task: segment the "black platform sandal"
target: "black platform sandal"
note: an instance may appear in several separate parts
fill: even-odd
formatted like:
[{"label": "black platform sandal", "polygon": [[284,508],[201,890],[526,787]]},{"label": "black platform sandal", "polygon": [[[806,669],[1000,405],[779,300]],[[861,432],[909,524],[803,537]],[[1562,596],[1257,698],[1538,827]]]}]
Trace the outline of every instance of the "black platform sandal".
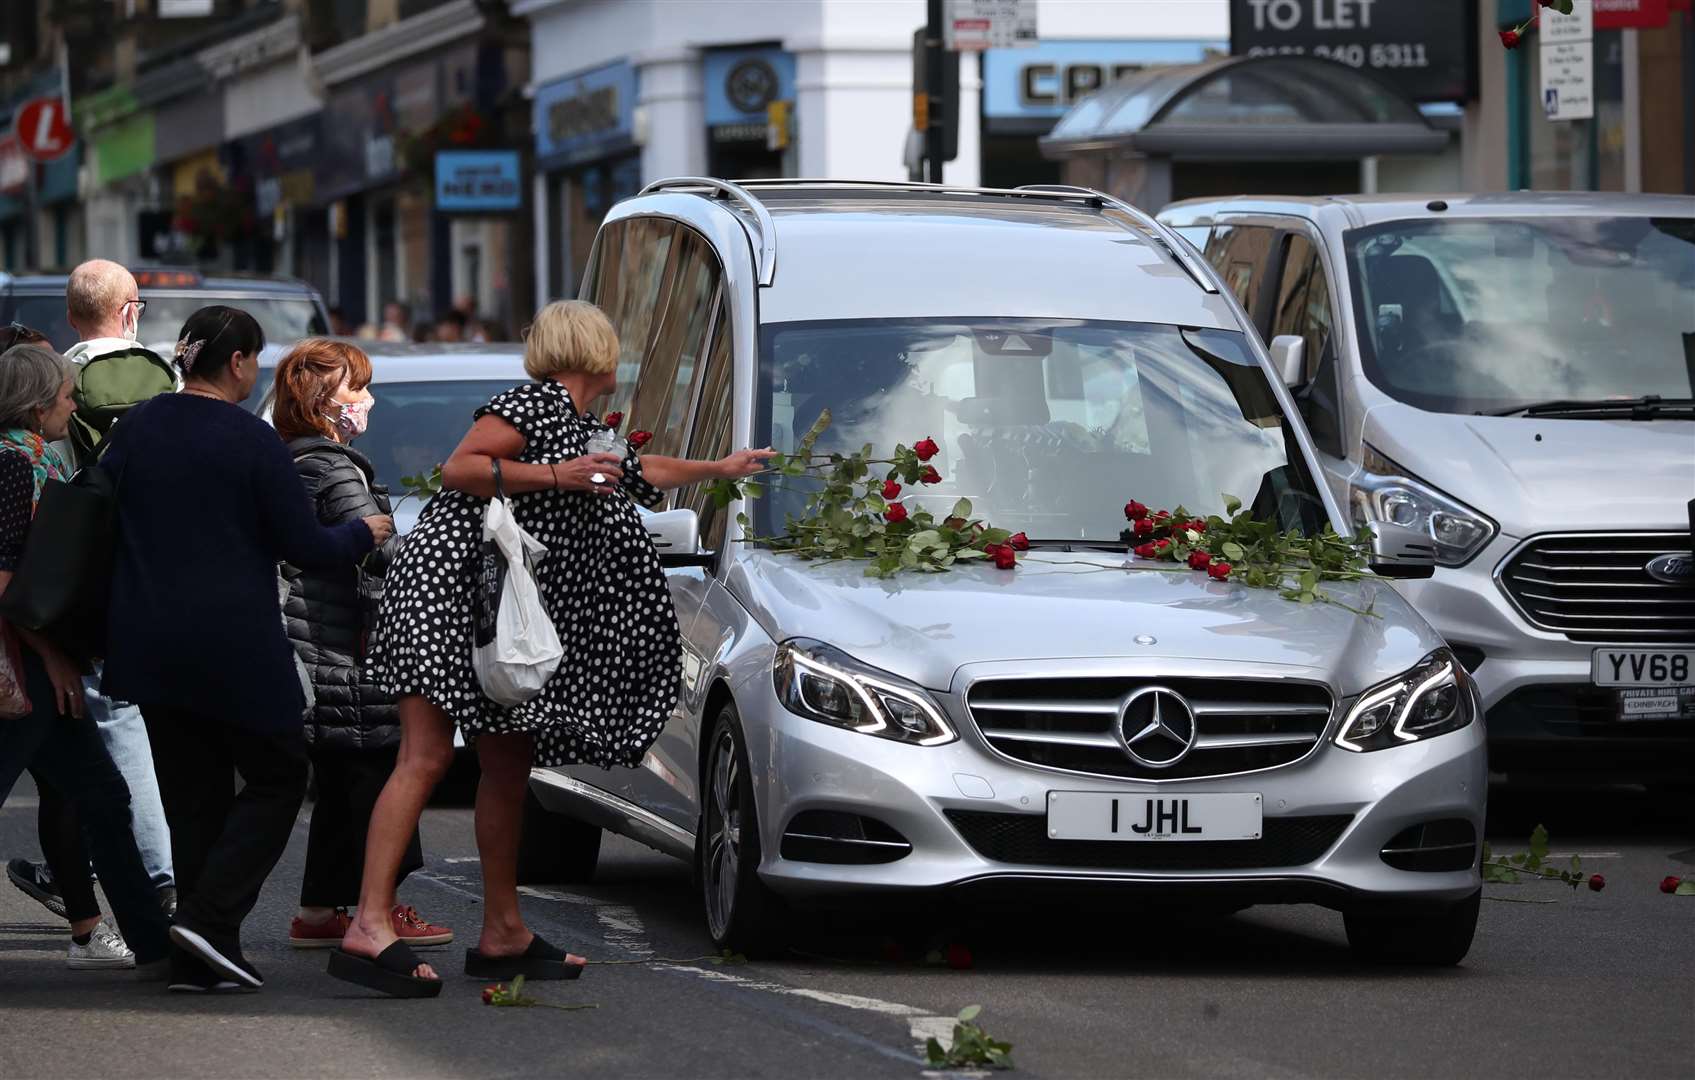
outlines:
[{"label": "black platform sandal", "polygon": [[338,947],[329,955],[328,974],[338,979],[400,998],[426,998],[439,996],[443,980],[418,977],[413,973],[422,962],[405,942],[397,940],[387,947],[374,959],[350,953]]},{"label": "black platform sandal", "polygon": [[586,964],[567,962],[567,954],[535,934],[529,946],[523,954],[508,956],[486,956],[475,949],[466,950],[465,974],[474,978],[507,981],[520,975],[531,981],[565,981],[579,979]]}]

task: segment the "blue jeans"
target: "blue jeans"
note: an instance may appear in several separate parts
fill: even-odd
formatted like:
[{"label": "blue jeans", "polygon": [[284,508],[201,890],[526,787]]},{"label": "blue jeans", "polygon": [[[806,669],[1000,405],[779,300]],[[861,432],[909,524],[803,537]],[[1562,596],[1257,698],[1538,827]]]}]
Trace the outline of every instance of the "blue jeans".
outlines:
[{"label": "blue jeans", "polygon": [[0,804],[6,798],[22,771],[28,767],[74,805],[96,870],[124,938],[142,965],[166,957],[168,923],[140,856],[132,828],[128,789],[90,720],[58,716],[52,685],[40,660],[26,647],[22,651],[32,714],[20,719],[0,721]]},{"label": "blue jeans", "polygon": [[86,713],[95,723],[109,756],[122,775],[129,789],[135,839],[148,875],[157,889],[172,886],[174,882],[170,835],[163,807],[147,731],[139,707],[102,696],[99,690],[99,667],[93,675],[84,679]]}]

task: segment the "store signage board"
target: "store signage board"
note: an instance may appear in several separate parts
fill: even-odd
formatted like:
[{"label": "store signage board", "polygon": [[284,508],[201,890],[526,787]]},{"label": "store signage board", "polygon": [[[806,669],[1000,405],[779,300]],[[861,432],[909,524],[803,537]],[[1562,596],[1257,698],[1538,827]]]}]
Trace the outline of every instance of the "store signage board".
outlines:
[{"label": "store signage board", "polygon": [[625,60],[603,67],[566,76],[540,87],[535,94],[533,119],[537,155],[548,168],[595,160],[618,152],[633,144],[637,76],[635,67]]},{"label": "store signage board", "polygon": [[1469,0],[1231,0],[1231,53],[1246,56],[1309,55],[1336,61],[1373,73],[1417,102],[1463,102],[1476,98],[1475,49],[1476,23],[1475,5]]},{"label": "store signage board", "polygon": [[436,209],[447,212],[492,212],[516,210],[520,207],[522,193],[518,151],[441,151],[436,154]]},{"label": "store signage board", "polygon": [[1226,52],[1226,41],[1161,41],[1043,40],[1031,48],[986,51],[982,59],[983,113],[986,118],[1058,118],[1081,97],[1148,66],[1197,63],[1212,53]]},{"label": "store signage board", "polygon": [[1593,18],[1595,29],[1659,28],[1667,25],[1671,8],[1670,0],[1595,0]]},{"label": "store signage board", "polygon": [[157,0],[157,14],[160,19],[177,18],[195,18],[208,17],[214,14],[214,0]]},{"label": "store signage board", "polygon": [[945,0],[943,22],[944,48],[955,51],[981,51],[994,48],[1028,47],[1037,44],[1037,0]]},{"label": "store signage board", "polygon": [[1593,54],[1594,10],[1593,0],[1577,0],[1569,16],[1549,8],[1540,11],[1540,91],[1545,114],[1550,121],[1590,120],[1594,114],[1594,69]]}]

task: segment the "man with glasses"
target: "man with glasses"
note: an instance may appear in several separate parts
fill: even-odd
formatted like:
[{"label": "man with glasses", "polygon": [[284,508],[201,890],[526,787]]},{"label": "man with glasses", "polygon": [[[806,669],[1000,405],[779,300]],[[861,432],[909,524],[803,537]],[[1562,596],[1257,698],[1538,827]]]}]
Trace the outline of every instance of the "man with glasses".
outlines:
[{"label": "man with glasses", "polygon": [[[164,360],[135,342],[146,303],[139,296],[136,280],[125,267],[107,260],[91,260],[76,267],[69,278],[66,295],[68,320],[81,339],[64,354],[79,366],[73,390],[78,409],[70,424],[70,443],[77,468],[96,463],[111,431],[129,409],[158,394],[176,390],[175,370]],[[169,836],[145,726],[139,708],[101,695],[98,670],[85,680],[86,706],[109,753],[130,789],[135,839],[145,867],[168,914],[174,912],[176,894]],[[52,910],[63,901],[50,875],[19,859],[6,867],[13,883]],[[67,804],[42,805],[47,814],[73,813]],[[43,822],[42,831],[67,828],[67,822]]]}]

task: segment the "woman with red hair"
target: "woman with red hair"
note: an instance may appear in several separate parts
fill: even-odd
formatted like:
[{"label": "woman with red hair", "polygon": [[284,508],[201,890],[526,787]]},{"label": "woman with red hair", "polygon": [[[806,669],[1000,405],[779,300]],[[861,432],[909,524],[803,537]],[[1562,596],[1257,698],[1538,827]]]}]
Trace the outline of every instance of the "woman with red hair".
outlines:
[{"label": "woman with red hair", "polygon": [[[394,766],[401,733],[394,699],[368,680],[364,670],[367,612],[374,611],[374,592],[401,540],[398,534],[371,553],[360,567],[327,572],[281,567],[288,589],[283,608],[288,633],[311,688],[304,730],[316,776],[317,797],[312,816],[298,913],[291,924],[290,941],[297,948],[329,948],[340,944],[359,896],[367,833],[373,806]],[[368,387],[373,374],[368,356],[354,345],[326,339],[305,339],[278,363],[269,402],[273,425],[287,444],[321,523],[326,526],[391,511],[387,490],[376,484],[371,462],[351,445],[365,430],[374,401]],[[427,923],[410,905],[396,905],[390,914],[397,937],[415,946],[447,944],[453,931]],[[420,840],[414,829],[395,883],[423,865]]]}]

